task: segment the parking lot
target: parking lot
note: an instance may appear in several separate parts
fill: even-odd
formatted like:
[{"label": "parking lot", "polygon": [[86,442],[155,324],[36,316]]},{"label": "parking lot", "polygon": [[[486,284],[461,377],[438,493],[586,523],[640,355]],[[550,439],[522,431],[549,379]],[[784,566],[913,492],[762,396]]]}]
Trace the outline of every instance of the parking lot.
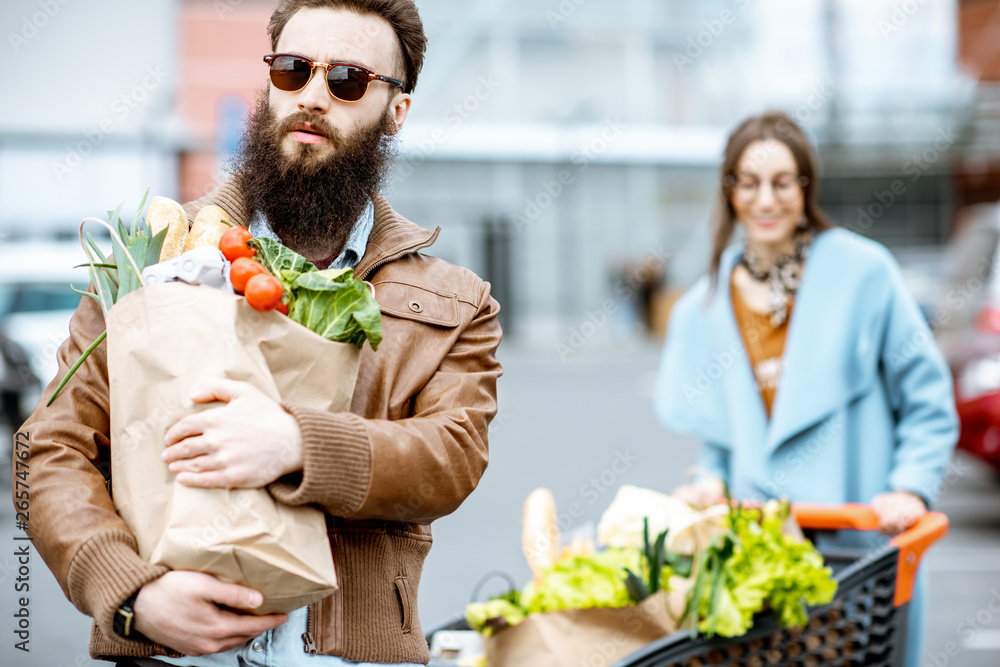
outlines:
[{"label": "parking lot", "polygon": [[[564,364],[552,350],[501,349],[506,374],[500,381],[501,412],[491,432],[491,465],[479,488],[456,513],[435,523],[435,545],[428,560],[420,589],[421,621],[428,628],[461,612],[478,580],[491,570],[504,570],[522,585],[529,577],[520,549],[521,506],[528,493],[539,485],[550,488],[562,510],[575,502],[584,507],[582,514],[565,522],[566,529],[586,529],[587,522],[596,522],[622,483],[667,490],[680,483],[696,456],[696,443],[688,438],[667,435],[655,421],[650,402],[658,354],[656,345],[586,348]],[[924,664],[936,666],[994,667],[1000,663],[1000,553],[1000,482],[992,472],[968,457],[956,456],[938,507],[951,518],[951,533],[932,550],[924,565],[930,571],[930,600]],[[69,604],[37,553],[30,551],[30,655],[14,649],[15,611],[18,603],[15,517],[9,501],[0,505],[0,663],[5,666],[84,667],[106,663],[91,661],[86,652],[90,621]],[[10,475],[3,475],[6,490]]]}]

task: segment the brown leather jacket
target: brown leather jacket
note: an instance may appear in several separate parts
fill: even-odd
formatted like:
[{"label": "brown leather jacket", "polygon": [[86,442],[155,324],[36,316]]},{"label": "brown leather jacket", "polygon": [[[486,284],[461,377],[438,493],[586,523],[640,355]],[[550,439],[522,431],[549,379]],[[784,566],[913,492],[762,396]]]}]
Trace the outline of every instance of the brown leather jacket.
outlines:
[{"label": "brown leather jacket", "polygon": [[[372,282],[383,313],[383,341],[375,353],[365,345],[350,413],[333,414],[285,405],[301,426],[304,446],[304,472],[294,479],[283,478],[269,487],[274,496],[289,504],[319,503],[328,513],[329,538],[340,588],[333,596],[311,606],[304,649],[357,661],[390,662],[428,662],[428,651],[417,615],[417,592],[424,559],[431,546],[430,521],[455,511],[476,486],[488,463],[487,429],[497,410],[496,382],[502,371],[495,354],[502,336],[497,317],[499,306],[490,296],[489,285],[468,270],[419,253],[434,242],[440,230],[426,231],[396,214],[382,197],[375,197],[375,224],[356,274]],[[30,443],[30,533],[39,552],[74,605],[95,620],[90,649],[93,657],[177,655],[163,646],[119,638],[112,630],[113,610],[133,592],[166,571],[140,560],[133,536],[114,509],[101,471],[109,472],[109,394],[105,345],[100,346],[49,408],[43,405],[54,384],[19,433]],[[70,324],[70,337],[59,349],[59,378],[104,328],[103,316],[95,300],[84,298]],[[238,224],[247,225],[249,213],[237,188],[227,183],[208,196],[185,206],[190,218],[205,203],[218,203]]]}]

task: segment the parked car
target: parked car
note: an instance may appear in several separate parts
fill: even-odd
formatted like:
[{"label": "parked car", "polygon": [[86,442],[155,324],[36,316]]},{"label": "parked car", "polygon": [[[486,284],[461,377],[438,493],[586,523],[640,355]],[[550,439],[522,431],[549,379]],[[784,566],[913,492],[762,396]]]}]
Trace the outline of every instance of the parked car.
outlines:
[{"label": "parked car", "polygon": [[892,248],[891,250],[901,269],[904,282],[919,306],[925,318],[933,329],[937,307],[947,281],[945,276],[946,264],[945,259],[947,248],[940,245],[933,246],[909,246]]},{"label": "parked car", "polygon": [[58,372],[56,353],[59,346],[68,336],[68,325],[81,297],[72,291],[71,284],[82,290],[89,284],[86,268],[73,268],[85,259],[79,243],[56,241],[32,241],[18,242],[0,241],[0,337],[11,342],[10,354],[3,357],[7,363],[21,353],[20,375],[30,372],[35,382],[17,388],[17,415],[11,414],[9,420],[14,421],[21,417],[26,418],[34,408],[44,388]]},{"label": "parked car", "polygon": [[947,248],[944,277],[930,321],[938,341],[954,376],[957,408],[961,426],[958,447],[985,461],[1000,472],[1000,270],[1000,204],[980,204],[961,210],[956,230]]},{"label": "parked car", "polygon": [[0,334],[0,418],[11,431],[18,429],[28,416],[25,403],[30,401],[41,389],[40,381],[29,364],[26,353],[20,345]]}]

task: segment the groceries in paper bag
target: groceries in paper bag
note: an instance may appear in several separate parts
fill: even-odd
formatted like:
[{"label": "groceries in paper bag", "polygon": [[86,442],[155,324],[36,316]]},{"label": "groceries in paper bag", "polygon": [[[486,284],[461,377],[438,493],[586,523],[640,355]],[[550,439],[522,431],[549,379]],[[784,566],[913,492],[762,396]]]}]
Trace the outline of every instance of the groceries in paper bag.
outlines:
[{"label": "groceries in paper bag", "polygon": [[144,222],[136,215],[129,229],[120,218],[120,209],[109,213],[110,222],[87,219],[108,228],[113,242],[110,260],[81,225],[81,241],[88,256],[92,285],[84,297],[97,300],[105,315],[107,329],[81,356],[49,399],[50,404],[72,380],[73,373],[106,338],[110,389],[113,496],[116,509],[134,533],[143,559],[174,569],[195,570],[260,590],[265,602],[255,613],[287,612],[327,596],[337,588],[323,511],[313,506],[288,506],[276,501],[265,489],[204,489],[181,486],[161,458],[166,430],[185,416],[219,404],[193,404],[189,397],[208,381],[224,378],[247,382],[277,402],[336,412],[349,409],[362,347],[366,340],[376,349],[381,337],[381,314],[368,285],[346,270],[321,271],[291,250],[269,239],[252,239],[246,230],[233,225],[219,206],[203,207],[190,230],[184,208],[169,199],[156,197]]},{"label": "groceries in paper bag", "polygon": [[471,603],[466,610],[468,625],[482,634],[489,667],[555,667],[584,664],[598,653],[609,664],[668,634],[684,630],[694,635],[733,637],[743,635],[753,626],[754,615],[768,607],[785,626],[803,626],[807,619],[806,606],[830,602],[838,586],[817,550],[794,526],[787,501],[771,501],[761,507],[741,507],[738,503],[720,504],[698,511],[681,501],[654,491],[624,485],[598,525],[598,545],[578,542],[565,548],[560,545],[554,500],[548,490],[538,489],[529,496],[524,509],[522,546],[534,579],[526,586],[483,603]]}]

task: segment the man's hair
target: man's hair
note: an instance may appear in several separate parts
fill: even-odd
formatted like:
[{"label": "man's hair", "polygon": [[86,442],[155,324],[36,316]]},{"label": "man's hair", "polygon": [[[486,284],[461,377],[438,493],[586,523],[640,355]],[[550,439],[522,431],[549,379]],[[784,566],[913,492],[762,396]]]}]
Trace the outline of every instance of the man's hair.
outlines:
[{"label": "man's hair", "polygon": [[277,44],[280,36],[291,17],[301,8],[320,8],[345,9],[361,14],[368,14],[377,16],[389,23],[397,37],[403,62],[399,63],[404,84],[403,91],[409,93],[413,92],[422,65],[427,42],[420,17],[413,0],[282,0],[271,17],[268,27],[272,50],[277,50]]}]

